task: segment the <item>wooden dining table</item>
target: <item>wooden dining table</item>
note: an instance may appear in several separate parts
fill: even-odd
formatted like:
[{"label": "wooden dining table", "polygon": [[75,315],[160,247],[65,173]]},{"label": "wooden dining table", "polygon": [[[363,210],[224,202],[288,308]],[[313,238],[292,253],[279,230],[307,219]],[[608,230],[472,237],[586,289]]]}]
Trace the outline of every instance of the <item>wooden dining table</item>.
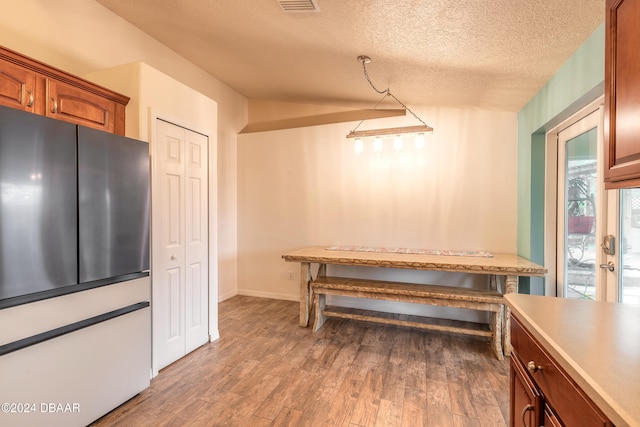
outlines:
[{"label": "wooden dining table", "polygon": [[[436,271],[487,275],[489,279],[489,288],[500,291],[503,295],[508,293],[517,292],[519,277],[525,276],[534,277],[543,277],[547,272],[546,268],[517,255],[500,253],[478,256],[474,253],[464,253],[452,255],[453,251],[419,251],[349,250],[340,249],[336,250],[322,246],[311,246],[294,250],[281,256],[286,262],[300,262],[300,326],[307,327],[309,323],[310,303],[310,286],[313,279],[310,265],[318,264],[318,275],[325,275],[327,265],[334,265]],[[505,355],[509,355],[511,350],[510,345],[509,309],[505,308],[503,323],[503,342],[505,346]]]}]

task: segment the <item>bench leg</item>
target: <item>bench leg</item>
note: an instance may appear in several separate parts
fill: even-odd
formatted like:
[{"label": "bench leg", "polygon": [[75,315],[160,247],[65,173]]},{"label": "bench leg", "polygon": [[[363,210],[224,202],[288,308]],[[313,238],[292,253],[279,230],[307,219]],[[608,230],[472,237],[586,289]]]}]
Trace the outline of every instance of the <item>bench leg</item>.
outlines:
[{"label": "bench leg", "polygon": [[491,328],[493,332],[491,344],[494,351],[498,359],[502,361],[504,358],[502,340],[503,327],[502,322],[503,314],[501,309],[499,312],[491,312]]},{"label": "bench leg", "polygon": [[313,299],[313,303],[315,310],[315,318],[313,328],[313,332],[317,331],[321,328],[325,321],[325,316],[323,316],[322,312],[325,308],[326,304],[326,295],[322,294],[314,293]]},{"label": "bench leg", "polygon": [[326,274],[327,268],[326,264],[319,264],[316,278],[321,278],[326,277]]}]

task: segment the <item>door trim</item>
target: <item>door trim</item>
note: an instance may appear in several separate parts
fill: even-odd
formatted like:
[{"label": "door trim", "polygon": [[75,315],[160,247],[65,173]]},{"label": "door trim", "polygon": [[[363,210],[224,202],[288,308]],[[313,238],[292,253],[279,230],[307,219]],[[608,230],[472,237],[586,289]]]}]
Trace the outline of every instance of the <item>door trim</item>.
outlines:
[{"label": "door trim", "polygon": [[[156,123],[158,119],[206,136],[208,140],[208,226],[209,233],[208,238],[208,251],[209,273],[208,279],[209,301],[208,307],[209,329],[209,343],[219,339],[218,317],[218,200],[217,152],[218,148],[217,139],[217,128],[203,128],[181,119],[149,107],[149,114],[148,131],[150,147],[151,167],[151,177],[156,167],[154,151],[157,138]],[[159,371],[154,355],[152,355],[152,378],[157,376]],[[153,251],[153,235],[151,235],[151,248]],[[153,270],[151,270],[151,284],[153,280]],[[154,189],[152,185],[151,192],[153,198]],[[150,220],[153,221],[153,212]]]},{"label": "door trim", "polygon": [[[560,130],[557,135],[558,153],[565,148],[559,145],[564,144],[573,139],[596,128],[596,171],[598,178],[595,189],[596,198],[595,209],[596,222],[595,229],[596,247],[606,229],[607,213],[607,195],[604,191],[603,180],[603,152],[602,145],[603,134],[602,130],[603,122],[603,108],[599,107],[587,113],[577,121]],[[602,300],[606,286],[605,270],[596,267],[602,263],[603,255],[601,250],[595,249],[596,300]],[[561,245],[560,240],[564,240],[565,234],[564,222],[557,226],[556,263],[556,271],[560,270],[559,265],[560,253],[558,249]],[[561,169],[560,164],[561,160],[567,161],[564,155],[558,154],[557,164],[557,188],[566,178],[566,172]],[[556,297],[566,297],[565,292],[566,284],[562,282],[559,273],[556,278]],[[560,214],[560,206],[566,206],[565,194],[557,193],[557,201],[558,210],[556,214]],[[566,257],[566,252],[562,258]]]},{"label": "door trim", "polygon": [[604,95],[600,95],[599,97],[580,110],[546,132],[545,137],[545,181],[544,190],[545,194],[544,223],[544,265],[547,267],[548,271],[544,281],[544,295],[551,296],[557,296],[557,270],[556,261],[558,228],[556,222],[558,210],[557,201],[558,161],[558,133],[562,130],[568,127],[602,107],[604,104]]}]

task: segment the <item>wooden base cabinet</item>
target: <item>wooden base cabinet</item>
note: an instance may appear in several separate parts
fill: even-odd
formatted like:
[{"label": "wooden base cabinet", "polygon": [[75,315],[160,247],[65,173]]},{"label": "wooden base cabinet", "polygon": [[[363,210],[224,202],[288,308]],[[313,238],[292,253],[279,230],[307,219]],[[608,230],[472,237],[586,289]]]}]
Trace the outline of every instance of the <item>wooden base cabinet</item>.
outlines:
[{"label": "wooden base cabinet", "polygon": [[613,425],[596,405],[586,395],[537,341],[522,325],[512,312],[511,321],[511,341],[513,349],[511,356],[511,371],[510,426],[557,426],[604,427]]},{"label": "wooden base cabinet", "polygon": [[128,97],[122,95],[7,49],[0,47],[0,105],[23,110],[53,118],[121,135],[125,135],[125,108],[129,101]]}]

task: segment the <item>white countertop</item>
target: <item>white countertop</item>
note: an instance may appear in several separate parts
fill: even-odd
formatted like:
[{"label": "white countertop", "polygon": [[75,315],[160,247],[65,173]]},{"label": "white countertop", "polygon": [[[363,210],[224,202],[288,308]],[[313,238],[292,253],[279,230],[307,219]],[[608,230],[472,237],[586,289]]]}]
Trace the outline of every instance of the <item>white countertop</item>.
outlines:
[{"label": "white countertop", "polygon": [[640,306],[634,305],[575,300],[519,294],[512,293],[505,296],[506,302],[514,314],[551,355],[616,426],[640,426]]}]

